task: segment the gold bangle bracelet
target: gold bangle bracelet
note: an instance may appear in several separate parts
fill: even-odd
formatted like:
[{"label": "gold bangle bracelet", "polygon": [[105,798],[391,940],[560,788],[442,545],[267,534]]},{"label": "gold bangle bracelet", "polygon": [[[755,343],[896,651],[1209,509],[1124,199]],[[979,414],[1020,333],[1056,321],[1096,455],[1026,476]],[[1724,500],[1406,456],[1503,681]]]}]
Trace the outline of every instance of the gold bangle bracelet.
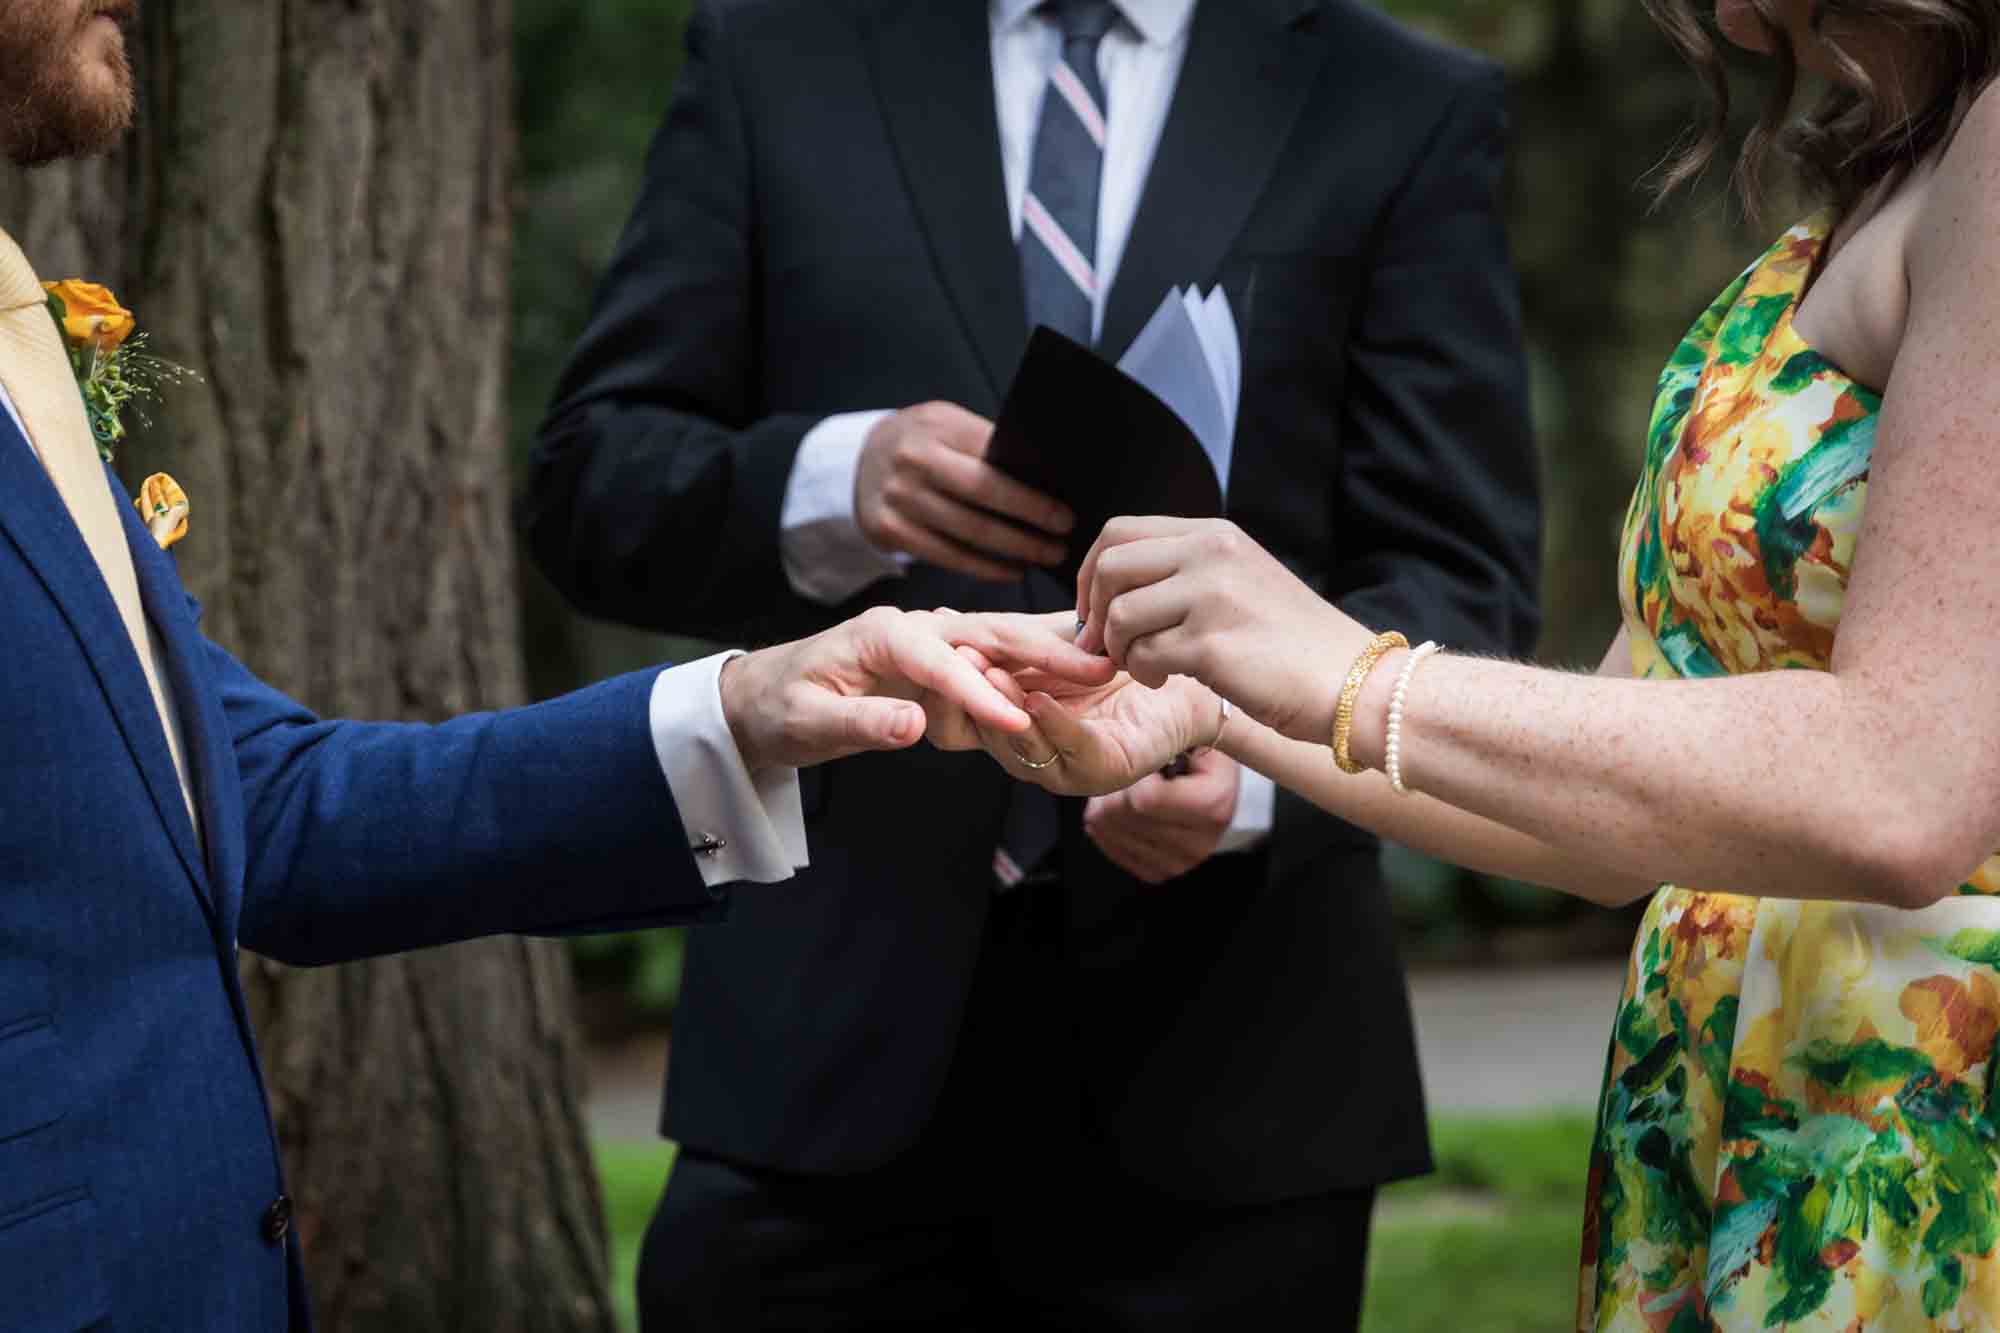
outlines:
[{"label": "gold bangle bracelet", "polygon": [[1353,759],[1350,751],[1352,728],[1357,701],[1366,680],[1383,657],[1393,650],[1409,648],[1408,639],[1400,632],[1390,631],[1377,636],[1356,659],[1347,676],[1337,702],[1330,745],[1337,767],[1347,775],[1361,775],[1366,769]]}]

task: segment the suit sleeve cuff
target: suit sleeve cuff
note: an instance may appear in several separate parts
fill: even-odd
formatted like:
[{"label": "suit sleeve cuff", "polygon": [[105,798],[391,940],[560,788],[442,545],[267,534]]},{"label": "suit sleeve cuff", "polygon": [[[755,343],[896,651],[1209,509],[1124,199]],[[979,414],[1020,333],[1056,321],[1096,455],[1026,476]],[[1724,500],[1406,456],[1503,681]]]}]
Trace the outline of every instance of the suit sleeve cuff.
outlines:
[{"label": "suit sleeve cuff", "polygon": [[730,732],[721,702],[720,679],[723,666],[740,652],[729,652],[661,672],[652,689],[649,717],[655,750],[707,886],[712,888],[732,882],[776,883],[790,878],[809,863],[797,770],[785,767],[754,774],[748,770]]},{"label": "suit sleeve cuff", "polygon": [[1270,778],[1245,765],[1239,769],[1239,793],[1235,814],[1218,847],[1220,854],[1253,850],[1268,839],[1273,829],[1275,814],[1276,787]]},{"label": "suit sleeve cuff", "polygon": [[855,515],[855,485],[859,459],[871,432],[893,412],[873,411],[835,415],[822,420],[801,440],[787,484],[780,521],[780,550],[788,581],[798,595],[823,605],[839,605],[879,579],[901,575],[911,561],[903,554],[878,550],[861,531]]}]

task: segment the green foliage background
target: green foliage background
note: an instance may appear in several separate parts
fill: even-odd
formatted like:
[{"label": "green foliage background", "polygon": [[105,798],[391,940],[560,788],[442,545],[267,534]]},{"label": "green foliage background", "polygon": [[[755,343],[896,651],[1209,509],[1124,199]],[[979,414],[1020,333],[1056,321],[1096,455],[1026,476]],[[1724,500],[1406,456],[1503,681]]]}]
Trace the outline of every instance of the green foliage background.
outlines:
[{"label": "green foliage background", "polygon": [[[1682,134],[1696,104],[1696,85],[1632,0],[1391,0],[1389,11],[1506,63],[1515,86],[1515,165],[1510,191],[1511,225],[1525,300],[1548,513],[1543,661],[1594,667],[1616,631],[1615,539],[1636,468],[1654,377],[1687,324],[1787,218],[1748,230],[1722,198],[1719,180],[1656,211],[1641,182]],[[635,195],[647,145],[666,105],[679,64],[688,0],[517,0],[517,99],[522,171],[518,201],[512,399],[518,452],[524,455],[568,349],[587,315],[592,287]],[[1579,910],[1535,890],[1480,881],[1400,855],[1390,863],[1414,940],[1462,947],[1512,923],[1565,919]],[[672,642],[582,621],[567,612],[531,570],[523,573],[531,678],[544,694],[675,654]],[[678,977],[678,951],[668,941],[611,947],[588,965],[635,978],[654,1002],[668,1003]]]}]

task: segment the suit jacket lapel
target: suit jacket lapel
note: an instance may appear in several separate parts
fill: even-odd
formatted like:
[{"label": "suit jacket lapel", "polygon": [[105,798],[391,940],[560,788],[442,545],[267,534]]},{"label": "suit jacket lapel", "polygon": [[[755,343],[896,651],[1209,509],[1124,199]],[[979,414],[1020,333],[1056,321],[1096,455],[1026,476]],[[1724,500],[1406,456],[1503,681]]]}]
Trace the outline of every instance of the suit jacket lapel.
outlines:
[{"label": "suit jacket lapel", "polygon": [[10,416],[0,409],[0,525],[35,571],[71,626],[87,656],[178,855],[207,906],[213,908],[197,842],[153,698],[123,622],[91,554],[61,498]]},{"label": "suit jacket lapel", "polygon": [[1170,288],[1192,282],[1210,283],[1260,197],[1327,54],[1325,37],[1311,22],[1319,0],[1206,0],[1196,8],[1188,51],[1168,119],[1106,311],[1099,347],[1110,357],[1122,355]]},{"label": "suit jacket lapel", "polygon": [[239,912],[245,853],[241,835],[244,826],[240,785],[234,772],[234,751],[213,685],[199,628],[172,558],[153,540],[133,506],[124,506],[124,529],[136,569],[142,601],[159,643],[168,676],[167,688],[178,709],[190,778],[206,837],[209,880],[223,927],[232,937]]},{"label": "suit jacket lapel", "polygon": [[1011,234],[995,102],[988,7],[973,0],[902,0],[886,7],[867,36],[877,93],[936,267],[979,354],[998,401],[1012,378],[1027,339],[1026,305],[1018,257]]}]

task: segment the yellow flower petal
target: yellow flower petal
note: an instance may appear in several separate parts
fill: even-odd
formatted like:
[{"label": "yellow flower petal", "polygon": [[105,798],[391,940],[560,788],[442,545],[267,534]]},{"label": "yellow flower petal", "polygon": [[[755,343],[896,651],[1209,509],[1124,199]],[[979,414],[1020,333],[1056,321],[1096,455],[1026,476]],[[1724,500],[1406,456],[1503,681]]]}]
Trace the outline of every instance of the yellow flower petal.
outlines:
[{"label": "yellow flower petal", "polygon": [[190,501],[181,486],[167,473],[155,473],[142,483],[135,504],[150,533],[163,549],[168,549],[185,537],[189,529]]},{"label": "yellow flower petal", "polygon": [[72,343],[94,345],[102,349],[118,348],[136,329],[135,317],[120,304],[112,293],[101,285],[76,279],[59,282],[44,283],[44,288],[62,301],[66,309],[65,334]]}]

